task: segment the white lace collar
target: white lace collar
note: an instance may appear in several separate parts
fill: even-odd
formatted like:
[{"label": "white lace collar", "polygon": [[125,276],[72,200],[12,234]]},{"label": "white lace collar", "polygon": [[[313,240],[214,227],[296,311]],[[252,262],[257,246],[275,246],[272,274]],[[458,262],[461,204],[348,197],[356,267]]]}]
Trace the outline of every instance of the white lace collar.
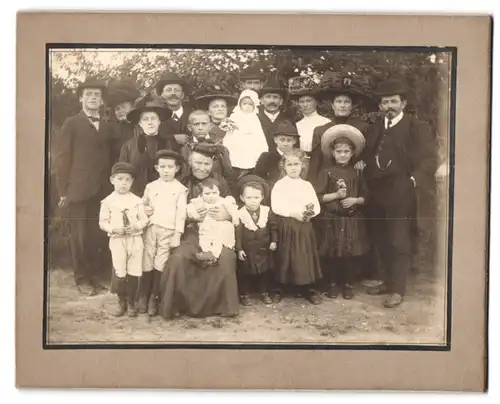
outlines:
[{"label": "white lace collar", "polygon": [[240,214],[240,219],[242,223],[247,229],[252,231],[256,231],[260,228],[265,228],[267,224],[270,208],[266,206],[260,205],[260,213],[258,223],[257,221],[257,225],[253,220],[248,210],[244,206],[239,210]]}]

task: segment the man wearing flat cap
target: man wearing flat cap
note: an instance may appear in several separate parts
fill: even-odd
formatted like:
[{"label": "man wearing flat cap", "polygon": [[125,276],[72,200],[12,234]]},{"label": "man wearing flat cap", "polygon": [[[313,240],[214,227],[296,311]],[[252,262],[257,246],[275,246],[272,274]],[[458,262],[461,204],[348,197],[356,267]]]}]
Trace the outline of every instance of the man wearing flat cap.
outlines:
[{"label": "man wearing flat cap", "polygon": [[288,121],[281,110],[282,107],[288,95],[287,89],[276,80],[272,81],[268,81],[264,87],[258,92],[261,102],[262,108],[259,112],[258,116],[268,144],[270,151],[276,150],[276,144],[274,141],[274,134],[277,126],[284,121]]},{"label": "man wearing flat cap", "polygon": [[93,296],[100,287],[99,280],[107,275],[102,272],[103,262],[107,253],[106,236],[99,230],[98,219],[101,199],[109,193],[110,187],[108,179],[110,167],[110,152],[111,124],[101,119],[101,112],[106,84],[89,78],[78,87],[78,97],[83,109],[76,115],[69,118],[64,122],[58,142],[54,160],[57,184],[60,197],[58,206],[64,209],[63,214],[67,217],[70,230],[70,245],[75,283],[82,293]]},{"label": "man wearing flat cap", "polygon": [[181,78],[177,74],[169,72],[160,79],[156,85],[156,94],[162,98],[165,102],[167,107],[172,111],[172,116],[161,124],[160,129],[160,136],[164,138],[171,143],[170,140],[173,136],[177,145],[171,145],[170,149],[179,152],[180,146],[184,144],[188,138],[190,134],[187,126],[189,115],[191,111],[183,102],[187,89],[187,83]]},{"label": "man wearing flat cap", "polygon": [[424,186],[433,177],[437,167],[436,145],[431,133],[430,127],[405,113],[408,91],[404,83],[394,79],[390,79],[380,84],[376,92],[382,117],[367,130],[367,146],[361,158],[366,164],[366,177],[372,201],[369,205],[373,236],[385,274],[384,284],[371,292],[377,294],[387,294],[384,306],[391,308],[400,305],[405,295],[407,276],[410,271],[412,262],[412,244],[416,240],[412,237],[416,202],[416,188]]}]

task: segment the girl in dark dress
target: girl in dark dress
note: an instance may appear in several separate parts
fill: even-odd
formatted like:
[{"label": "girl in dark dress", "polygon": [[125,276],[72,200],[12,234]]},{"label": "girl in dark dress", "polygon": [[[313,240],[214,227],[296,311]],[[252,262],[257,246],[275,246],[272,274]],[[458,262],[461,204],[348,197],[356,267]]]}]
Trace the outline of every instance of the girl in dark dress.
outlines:
[{"label": "girl in dark dress", "polygon": [[246,306],[250,305],[249,296],[249,289],[250,279],[254,278],[256,284],[262,300],[265,304],[271,304],[272,300],[268,294],[271,285],[269,276],[272,268],[272,252],[277,250],[277,224],[275,216],[268,206],[260,205],[265,197],[269,195],[269,188],[264,179],[254,175],[246,175],[239,180],[240,198],[244,205],[239,211],[239,224],[236,229],[236,248],[239,260],[238,271],[240,302]]},{"label": "girl in dark dress", "polygon": [[[238,292],[236,274],[236,255],[233,250],[223,247],[218,261],[211,266],[207,267],[206,263],[196,260],[196,253],[200,252],[197,224],[194,220],[189,221],[189,216],[181,245],[174,250],[168,260],[164,269],[161,281],[161,300],[159,310],[162,317],[166,319],[173,319],[178,313],[193,317],[205,317],[217,315],[226,316],[234,316],[238,314],[239,310]],[[210,150],[199,145],[190,155],[189,162],[191,171],[190,175],[183,180],[183,184],[188,188],[188,199],[197,197],[200,193],[200,182],[209,177],[219,180],[221,197],[229,195],[229,189],[223,177],[212,172],[214,155]],[[221,206],[209,211],[202,206],[197,213],[200,218],[210,215],[216,220],[227,220],[231,216]]]},{"label": "girl in dark dress", "polygon": [[301,178],[305,170],[305,155],[301,150],[295,149],[283,155],[281,165],[286,175],[275,184],[271,193],[271,206],[273,211],[278,217],[278,243],[276,272],[277,280],[282,284],[288,284],[295,285],[303,296],[313,304],[319,304],[321,300],[318,293],[313,286],[322,276],[315,234],[310,219],[320,214],[320,205],[315,191],[311,183]]},{"label": "girl in dark dress", "polygon": [[322,262],[322,267],[330,283],[327,296],[334,299],[341,291],[344,298],[349,299],[353,297],[353,285],[359,264],[359,259],[369,251],[369,245],[361,206],[366,203],[368,194],[361,172],[355,169],[352,163],[353,156],[360,153],[364,145],[364,139],[360,131],[349,125],[338,125],[326,131],[322,141],[322,147],[325,151],[325,158],[328,152],[334,161],[331,167],[323,169],[320,173],[315,188],[322,206],[322,213],[315,222],[316,232],[319,242],[318,247]]}]

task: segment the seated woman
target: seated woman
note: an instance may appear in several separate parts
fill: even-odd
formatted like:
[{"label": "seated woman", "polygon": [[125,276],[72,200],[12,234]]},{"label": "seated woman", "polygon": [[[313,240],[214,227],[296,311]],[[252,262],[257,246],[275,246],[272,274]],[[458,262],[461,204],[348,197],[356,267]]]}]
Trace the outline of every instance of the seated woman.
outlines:
[{"label": "seated woman", "polygon": [[[224,246],[216,263],[210,266],[196,259],[196,254],[200,252],[198,229],[197,223],[192,218],[187,226],[181,245],[174,250],[170,256],[164,269],[161,285],[160,315],[166,319],[171,319],[179,314],[194,317],[205,317],[217,315],[226,316],[236,316],[239,311],[239,301],[236,277],[236,253]],[[189,157],[190,175],[185,178],[183,182],[188,189],[188,199],[197,198],[200,193],[200,182],[210,177],[216,179],[220,184],[220,195],[224,197],[229,194],[229,189],[223,177],[213,171],[213,149],[203,144],[196,144],[193,148]],[[197,219],[203,218],[207,215],[216,220],[225,221],[231,218],[227,210],[220,206],[208,210],[201,205],[197,213]]]}]

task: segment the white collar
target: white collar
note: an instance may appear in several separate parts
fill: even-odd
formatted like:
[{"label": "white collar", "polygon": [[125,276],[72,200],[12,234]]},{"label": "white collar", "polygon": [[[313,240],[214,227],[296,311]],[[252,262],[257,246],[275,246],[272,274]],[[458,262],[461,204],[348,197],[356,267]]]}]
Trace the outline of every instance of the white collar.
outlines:
[{"label": "white collar", "polygon": [[[199,142],[198,138],[194,135],[193,134],[192,139],[193,143],[199,143]],[[210,139],[210,135],[208,133],[205,137],[206,140]]]},{"label": "white collar", "polygon": [[314,118],[320,115],[316,112],[318,111],[316,109],[314,112],[308,115],[304,115],[303,119],[309,119]]},{"label": "white collar", "polygon": [[180,119],[182,117],[183,113],[183,107],[182,105],[175,111],[173,111],[173,115],[171,116],[175,115]]},{"label": "white collar", "polygon": [[275,120],[280,112],[278,109],[278,112],[274,113],[275,114],[268,112],[268,111],[264,109],[264,113],[273,121]]},{"label": "white collar", "polygon": [[256,231],[260,228],[264,228],[267,224],[270,208],[266,206],[262,205],[259,208],[259,219],[256,224],[251,217],[250,213],[244,205],[239,211],[239,217],[241,222],[247,229],[252,231]]},{"label": "white collar", "polygon": [[284,154],[284,152],[283,152],[277,148],[276,149],[276,150],[280,156],[283,156]]},{"label": "white collar", "polygon": [[[399,114],[391,120],[391,127],[395,126],[396,124],[400,122],[403,117],[404,114],[402,110]],[[388,119],[386,116],[384,119],[384,125],[386,129],[388,124]]]}]

